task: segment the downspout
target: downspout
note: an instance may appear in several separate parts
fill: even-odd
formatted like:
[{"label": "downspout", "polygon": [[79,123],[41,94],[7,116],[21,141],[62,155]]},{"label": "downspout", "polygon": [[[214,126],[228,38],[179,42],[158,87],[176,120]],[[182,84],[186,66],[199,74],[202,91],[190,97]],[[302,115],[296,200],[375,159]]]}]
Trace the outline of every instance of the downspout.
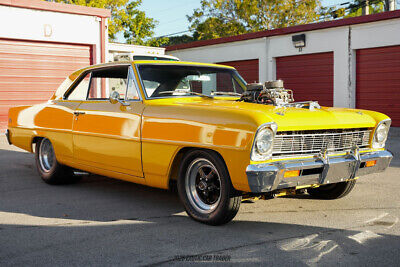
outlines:
[{"label": "downspout", "polygon": [[[100,51],[101,49],[100,56],[100,63],[106,63],[106,35],[105,37],[106,31],[106,19],[108,18],[102,17],[100,21]],[[103,79],[101,79],[101,96],[104,98],[106,98],[106,86]]]},{"label": "downspout", "polygon": [[353,81],[354,65],[355,65],[353,61],[352,41],[352,28],[353,27],[349,26],[348,33],[348,81],[348,106],[351,108],[355,108],[355,89],[356,91],[355,84],[351,81]]}]

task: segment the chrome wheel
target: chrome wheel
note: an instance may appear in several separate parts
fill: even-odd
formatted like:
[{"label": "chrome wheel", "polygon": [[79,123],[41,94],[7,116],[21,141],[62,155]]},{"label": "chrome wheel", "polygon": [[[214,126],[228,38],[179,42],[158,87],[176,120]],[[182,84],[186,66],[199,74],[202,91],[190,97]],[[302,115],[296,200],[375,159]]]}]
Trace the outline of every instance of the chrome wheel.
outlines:
[{"label": "chrome wheel", "polygon": [[191,163],[188,168],[186,173],[185,186],[186,192],[188,199],[193,207],[198,211],[206,214],[210,213],[216,209],[220,201],[221,197],[221,181],[220,176],[215,166],[208,160],[204,158],[198,158]]},{"label": "chrome wheel", "polygon": [[39,161],[41,169],[45,172],[49,172],[53,167],[55,163],[55,156],[53,147],[51,143],[48,139],[43,139],[40,145],[39,150]]}]

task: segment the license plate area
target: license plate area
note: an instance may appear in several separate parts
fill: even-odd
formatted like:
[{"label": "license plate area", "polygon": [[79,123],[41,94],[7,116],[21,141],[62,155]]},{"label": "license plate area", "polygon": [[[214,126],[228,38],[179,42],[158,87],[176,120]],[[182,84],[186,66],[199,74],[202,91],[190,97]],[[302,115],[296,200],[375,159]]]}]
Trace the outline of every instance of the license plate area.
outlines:
[{"label": "license plate area", "polygon": [[322,177],[321,181],[323,181],[323,183],[331,183],[340,182],[348,179],[353,177],[356,170],[357,169],[358,161],[355,160],[353,156],[348,158],[331,158],[329,161],[329,168],[326,174],[326,177]]}]

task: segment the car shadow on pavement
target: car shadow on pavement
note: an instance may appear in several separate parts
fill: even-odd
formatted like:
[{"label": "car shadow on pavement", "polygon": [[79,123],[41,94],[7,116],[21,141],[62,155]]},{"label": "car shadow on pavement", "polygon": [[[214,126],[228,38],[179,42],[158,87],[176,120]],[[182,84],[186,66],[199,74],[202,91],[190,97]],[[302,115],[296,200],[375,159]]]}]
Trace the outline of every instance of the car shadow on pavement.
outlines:
[{"label": "car shadow on pavement", "polygon": [[[0,266],[23,265],[43,266],[66,265],[70,266],[95,265],[124,265],[128,266],[174,264],[189,261],[206,263],[210,261],[247,264],[268,265],[282,264],[292,266],[336,265],[353,266],[397,266],[400,249],[400,236],[366,230],[338,229],[303,225],[268,222],[258,222],[242,220],[236,220],[224,226],[214,227],[196,223],[183,216],[175,215],[168,218],[154,218],[145,220],[125,220],[103,223],[68,223],[49,225],[30,225],[18,226],[11,224],[0,224]],[[377,225],[385,225],[383,221]]]},{"label": "car shadow on pavement", "polygon": [[95,175],[85,176],[79,183],[66,185],[48,185],[43,182],[36,171],[33,154],[18,151],[0,150],[0,212],[13,212],[48,218],[62,218],[97,221],[101,222],[120,219],[127,219],[139,217],[166,216],[184,211],[177,194],[170,191],[152,188],[132,183]]},{"label": "car shadow on pavement", "polygon": [[132,265],[171,264],[191,262],[214,263],[268,264],[303,265],[396,265],[400,249],[400,237],[390,234],[390,228],[395,222],[380,219],[344,229],[270,221],[249,221],[244,214],[227,225],[216,227],[200,224],[187,217],[175,193],[99,176],[84,177],[80,183],[70,185],[52,186],[42,182],[35,170],[33,155],[28,153],[0,149],[0,265],[38,265],[42,266],[57,265]]}]

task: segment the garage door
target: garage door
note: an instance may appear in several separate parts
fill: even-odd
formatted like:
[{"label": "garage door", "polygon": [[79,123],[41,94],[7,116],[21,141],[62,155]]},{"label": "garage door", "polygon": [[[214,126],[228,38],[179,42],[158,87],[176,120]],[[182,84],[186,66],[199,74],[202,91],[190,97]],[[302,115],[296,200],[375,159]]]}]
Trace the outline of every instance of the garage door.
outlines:
[{"label": "garage door", "polygon": [[376,48],[357,50],[356,55],[356,104],[357,108],[368,109],[378,111],[386,114],[392,118],[392,126],[400,127],[400,46],[392,46],[390,47],[386,47]]},{"label": "garage door", "polygon": [[49,43],[9,40],[0,39],[0,130],[3,131],[7,126],[8,109],[13,106],[39,103],[48,100],[55,90],[68,74],[79,68],[89,65],[91,62],[91,51],[90,46],[78,45],[72,45]]},{"label": "garage door", "polygon": [[246,82],[251,83],[258,82],[259,80],[259,60],[257,59],[252,59],[250,60],[232,61],[224,62],[220,62],[217,64],[221,64],[231,66],[236,68],[236,69],[240,74],[246,81]]},{"label": "garage door", "polygon": [[276,77],[283,80],[285,88],[293,90],[295,101],[305,101],[309,100],[318,101],[320,105],[327,106],[333,106],[333,74],[334,76],[333,67],[333,52],[327,52],[329,53],[324,53],[301,55],[296,56],[280,57],[276,58]]}]

